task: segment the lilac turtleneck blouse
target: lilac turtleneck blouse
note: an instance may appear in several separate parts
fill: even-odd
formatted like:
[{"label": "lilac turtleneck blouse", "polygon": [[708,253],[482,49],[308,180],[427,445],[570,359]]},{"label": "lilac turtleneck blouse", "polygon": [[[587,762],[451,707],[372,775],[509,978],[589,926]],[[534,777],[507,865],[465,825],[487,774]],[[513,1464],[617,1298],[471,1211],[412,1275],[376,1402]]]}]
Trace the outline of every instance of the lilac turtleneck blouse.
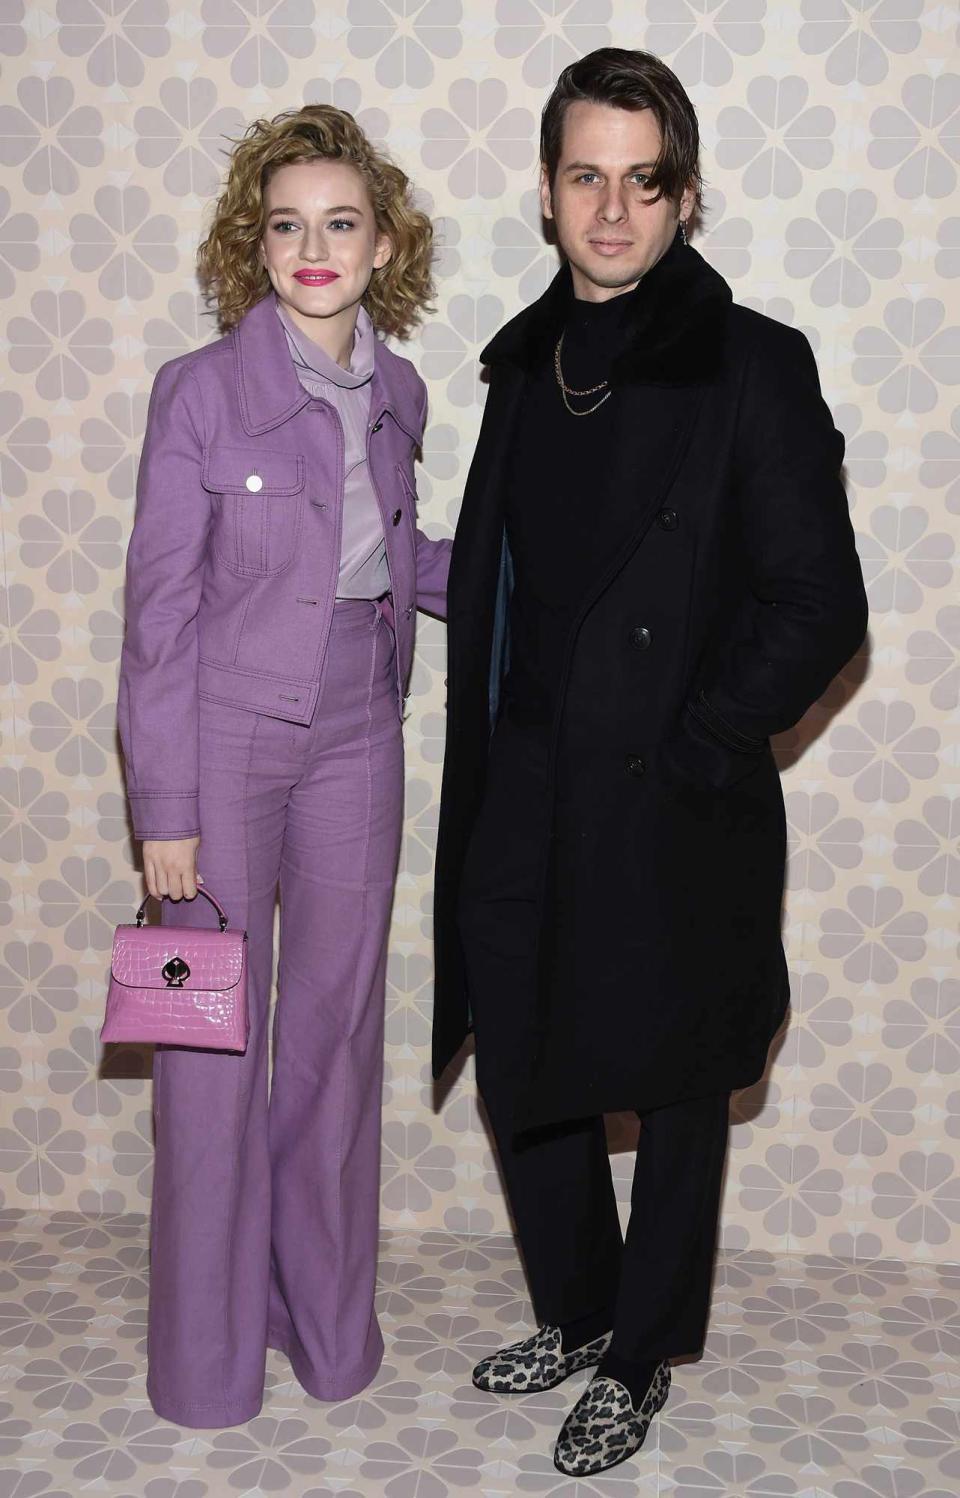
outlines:
[{"label": "lilac turtleneck blouse", "polygon": [[370,382],[373,373],[375,332],[369,316],[361,306],[359,310],[349,368],[342,367],[295,324],[274,291],[275,304],[299,380],[311,395],[326,400],[335,408],[343,429],[344,445],[343,512],[340,561],[336,597],[341,598],[379,598],[391,588],[381,513],[368,471],[366,445],[370,405]]}]

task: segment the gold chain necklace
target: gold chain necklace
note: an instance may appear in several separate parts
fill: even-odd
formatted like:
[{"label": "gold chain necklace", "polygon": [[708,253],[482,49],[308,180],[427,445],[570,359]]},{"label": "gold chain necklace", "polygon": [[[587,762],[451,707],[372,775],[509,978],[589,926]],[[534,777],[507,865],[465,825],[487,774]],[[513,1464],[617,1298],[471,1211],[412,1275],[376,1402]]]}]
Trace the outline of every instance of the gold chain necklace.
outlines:
[{"label": "gold chain necklace", "polygon": [[554,354],[554,366],[555,374],[565,406],[570,413],[576,416],[584,416],[596,411],[613,392],[609,388],[598,402],[584,410],[576,410],[567,399],[568,395],[583,396],[592,394],[608,386],[609,382],[605,380],[594,386],[581,390],[574,389],[566,384],[563,378],[560,359],[562,345],[565,329],[558,338]]}]

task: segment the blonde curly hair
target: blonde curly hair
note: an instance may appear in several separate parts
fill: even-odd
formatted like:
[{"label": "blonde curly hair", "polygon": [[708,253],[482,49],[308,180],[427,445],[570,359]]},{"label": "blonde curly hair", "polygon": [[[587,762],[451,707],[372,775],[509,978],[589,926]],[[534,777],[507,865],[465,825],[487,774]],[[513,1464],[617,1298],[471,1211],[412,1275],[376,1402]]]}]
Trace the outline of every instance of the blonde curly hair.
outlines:
[{"label": "blonde curly hair", "polygon": [[273,286],[257,252],[264,230],[264,200],[269,179],[284,164],[320,159],[345,162],[355,168],[365,184],[373,206],[378,231],[390,237],[392,259],[373,275],[362,302],[378,332],[404,338],[419,324],[435,292],[432,278],[433,230],[429,218],[412,205],[412,185],[403,171],[373,146],[351,114],[332,105],[312,104],[282,112],[271,120],[257,119],[247,128],[232,154],[226,184],[215,205],[210,231],[197,248],[198,275],[206,301],[214,303],[220,332],[229,331]]}]

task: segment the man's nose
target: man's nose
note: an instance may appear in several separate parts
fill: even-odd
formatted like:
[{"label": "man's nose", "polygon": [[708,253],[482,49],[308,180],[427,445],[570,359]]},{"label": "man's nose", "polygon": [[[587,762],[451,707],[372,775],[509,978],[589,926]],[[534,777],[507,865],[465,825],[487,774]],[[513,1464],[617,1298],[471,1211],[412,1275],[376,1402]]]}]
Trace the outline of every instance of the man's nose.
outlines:
[{"label": "man's nose", "polygon": [[622,188],[619,184],[611,184],[607,189],[599,206],[598,214],[600,218],[606,222],[618,222],[626,217],[625,197]]}]

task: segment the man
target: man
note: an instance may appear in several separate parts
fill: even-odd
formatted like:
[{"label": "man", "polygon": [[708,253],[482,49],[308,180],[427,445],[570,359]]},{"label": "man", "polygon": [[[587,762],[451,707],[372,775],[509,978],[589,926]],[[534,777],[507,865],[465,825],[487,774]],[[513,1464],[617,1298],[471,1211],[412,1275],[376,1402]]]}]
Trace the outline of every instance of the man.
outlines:
[{"label": "man", "polygon": [[[448,726],[436,874],[435,1077],[474,1029],[478,1085],[493,1131],[540,1329],[475,1368],[478,1387],[504,1393],[548,1388],[580,1367],[597,1371],[559,1433],[554,1463],[567,1474],[597,1473],[632,1455],[668,1394],[670,1357],[699,1352],[705,1334],[731,1090],[757,1082],[789,998],[780,922],[785,853],[784,802],[769,737],[794,725],[865,638],[867,603],[839,472],[845,445],[821,396],[815,360],[803,334],[732,302],[729,287],[686,240],[701,191],[696,113],[673,72],[651,54],[605,47],[566,68],[543,112],[541,202],[566,261],[544,296],[505,326],[480,355],[491,371],[489,396],[454,543],[449,584]],[[628,1234],[621,1238],[601,1115],[632,1109],[642,1118]]]}]

